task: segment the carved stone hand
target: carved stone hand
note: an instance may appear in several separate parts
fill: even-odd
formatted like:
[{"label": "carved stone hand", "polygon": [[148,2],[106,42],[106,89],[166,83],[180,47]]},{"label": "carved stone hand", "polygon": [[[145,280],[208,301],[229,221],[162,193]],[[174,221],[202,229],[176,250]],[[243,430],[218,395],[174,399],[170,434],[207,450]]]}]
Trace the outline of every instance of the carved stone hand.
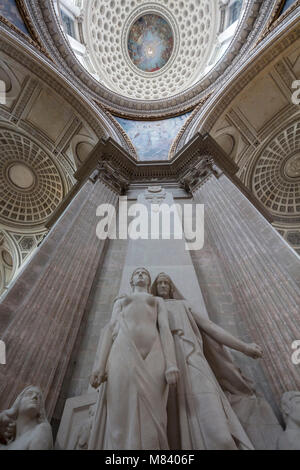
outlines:
[{"label": "carved stone hand", "polygon": [[176,368],[172,368],[168,370],[167,370],[165,374],[166,380],[169,385],[174,385],[178,382],[179,378],[179,370]]},{"label": "carved stone hand", "polygon": [[0,415],[0,437],[6,442],[10,441],[14,436],[15,432],[15,428],[16,426],[14,421],[4,412],[3,411]]},{"label": "carved stone hand", "polygon": [[107,380],[107,375],[101,371],[99,370],[97,370],[93,372],[90,378],[90,383],[93,388],[98,388],[101,384]]},{"label": "carved stone hand", "polygon": [[254,359],[262,358],[263,352],[262,348],[258,345],[254,343],[253,343],[246,344],[246,345],[244,353],[248,356],[253,358]]}]

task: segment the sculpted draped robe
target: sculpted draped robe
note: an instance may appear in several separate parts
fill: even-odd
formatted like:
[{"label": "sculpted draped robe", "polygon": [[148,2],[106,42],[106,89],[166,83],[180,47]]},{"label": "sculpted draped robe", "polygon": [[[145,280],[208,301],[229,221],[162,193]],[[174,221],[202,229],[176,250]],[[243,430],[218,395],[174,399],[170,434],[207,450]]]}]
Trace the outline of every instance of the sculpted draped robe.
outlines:
[{"label": "sculpted draped robe", "polygon": [[192,310],[188,303],[181,296],[180,300],[165,300],[169,314],[169,322],[174,338],[177,362],[180,373],[177,389],[170,392],[168,407],[168,436],[171,449],[267,449],[274,449],[278,435],[281,431],[281,427],[271,408],[264,398],[257,397],[251,381],[242,375],[241,371],[233,362],[229,353],[225,348],[199,329],[193,316]]},{"label": "sculpted draped robe", "polygon": [[[146,449],[150,450],[157,449],[168,449],[167,428],[167,415],[166,411],[168,394],[168,387],[165,377],[166,367],[170,366],[171,362],[166,362],[165,353],[167,348],[169,350],[168,359],[172,361],[172,365],[176,368],[176,364],[173,339],[170,330],[167,339],[159,329],[159,323],[157,319],[158,333],[149,353],[143,358],[134,343],[123,308],[114,326],[114,339],[108,357],[106,369],[108,378],[106,383],[100,385],[99,398],[89,444],[89,449],[106,449],[133,450]],[[111,329],[108,325],[104,330],[102,336],[102,341],[106,340],[105,336],[111,335]],[[162,345],[162,341],[169,341],[173,344]],[[168,314],[163,303],[165,311],[166,323]]]}]

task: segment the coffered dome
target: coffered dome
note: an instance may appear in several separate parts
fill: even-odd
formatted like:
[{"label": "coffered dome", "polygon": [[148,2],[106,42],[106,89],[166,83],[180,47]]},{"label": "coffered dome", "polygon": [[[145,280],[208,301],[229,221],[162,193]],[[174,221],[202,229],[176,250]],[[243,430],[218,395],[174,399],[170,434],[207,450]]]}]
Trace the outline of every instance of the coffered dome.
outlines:
[{"label": "coffered dome", "polygon": [[55,162],[37,145],[30,139],[18,133],[0,128],[0,221],[12,223],[17,226],[29,226],[38,225],[44,222],[52,213],[65,196],[66,190],[62,176]]},{"label": "coffered dome", "polygon": [[[228,48],[239,24],[239,19],[244,10],[245,6],[242,0],[154,0],[150,2],[141,0],[91,0],[87,3],[80,0],[62,0],[54,3],[59,20],[70,46],[81,64],[93,77],[111,93],[115,93],[118,101],[122,97],[139,101],[143,108],[148,101],[160,101],[170,99],[194,87],[214,66],[224,54]],[[104,93],[103,98],[108,98],[108,94]]]},{"label": "coffered dome", "polygon": [[253,171],[252,182],[252,189],[257,198],[275,215],[280,216],[299,219],[300,207],[300,122],[298,121],[287,127],[270,141],[261,154],[256,163]]},{"label": "coffered dome", "polygon": [[147,100],[168,97],[188,88],[204,71],[210,56],[213,51],[219,22],[218,0],[192,0],[188,2],[164,0],[165,1],[142,2],[138,0],[123,0],[119,1],[111,0],[91,0],[89,8],[84,10],[83,29],[83,34],[88,46],[89,55],[100,81],[104,82],[109,88],[125,96]]}]

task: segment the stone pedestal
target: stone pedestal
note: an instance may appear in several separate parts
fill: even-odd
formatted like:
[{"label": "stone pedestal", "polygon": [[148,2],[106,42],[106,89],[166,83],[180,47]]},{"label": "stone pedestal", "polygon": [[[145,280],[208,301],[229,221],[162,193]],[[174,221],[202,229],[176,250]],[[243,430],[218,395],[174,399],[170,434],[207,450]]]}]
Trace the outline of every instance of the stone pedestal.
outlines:
[{"label": "stone pedestal", "polygon": [[89,440],[93,415],[98,398],[98,392],[95,391],[78,397],[69,398],[66,402],[60,425],[59,431],[57,437],[55,447],[56,450],[87,450],[88,440]]},{"label": "stone pedestal", "polygon": [[[226,176],[222,175],[218,180],[213,175],[204,185],[194,192],[194,201],[205,205],[205,224],[206,244],[203,250],[192,254],[197,273],[205,285],[201,285],[208,310],[219,308],[221,317],[235,309],[235,321],[242,319],[249,329],[249,339],[261,345],[264,350],[264,358],[261,363],[269,383],[278,401],[284,391],[300,389],[299,366],[293,365],[291,357],[293,353],[292,342],[300,338],[300,259],[275,230]],[[216,264],[225,279],[215,280]],[[226,285],[227,291],[221,289]],[[210,300],[215,304],[210,306]]]},{"label": "stone pedestal", "polygon": [[50,232],[37,253],[16,281],[0,307],[0,338],[6,343],[7,353],[7,364],[0,367],[0,410],[8,408],[21,390],[31,383],[41,387],[45,397],[48,417],[52,415],[83,316],[86,304],[105,243],[96,237],[96,227],[97,223],[96,210],[99,204],[109,203],[117,205],[118,195],[99,180],[94,183],[87,181]]}]

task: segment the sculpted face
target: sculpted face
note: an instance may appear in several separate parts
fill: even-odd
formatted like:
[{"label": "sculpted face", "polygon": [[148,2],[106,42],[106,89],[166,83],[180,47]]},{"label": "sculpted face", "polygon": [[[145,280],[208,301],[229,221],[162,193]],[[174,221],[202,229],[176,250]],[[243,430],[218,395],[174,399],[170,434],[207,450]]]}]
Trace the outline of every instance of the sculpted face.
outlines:
[{"label": "sculpted face", "polygon": [[300,394],[298,395],[297,395],[292,399],[290,415],[292,415],[293,420],[299,424],[300,426]]},{"label": "sculpted face", "polygon": [[137,268],[133,273],[132,275],[131,282],[132,287],[136,286],[145,287],[148,289],[151,283],[151,280],[148,271],[144,268]]},{"label": "sculpted face", "polygon": [[164,299],[168,299],[170,298],[170,294],[171,288],[170,283],[167,277],[163,276],[159,276],[156,283],[157,292],[158,296],[164,298]]},{"label": "sculpted face", "polygon": [[23,395],[20,401],[19,408],[19,413],[23,413],[30,414],[33,416],[37,416],[40,412],[41,400],[42,399],[40,390],[38,388],[32,387],[27,390]]}]

